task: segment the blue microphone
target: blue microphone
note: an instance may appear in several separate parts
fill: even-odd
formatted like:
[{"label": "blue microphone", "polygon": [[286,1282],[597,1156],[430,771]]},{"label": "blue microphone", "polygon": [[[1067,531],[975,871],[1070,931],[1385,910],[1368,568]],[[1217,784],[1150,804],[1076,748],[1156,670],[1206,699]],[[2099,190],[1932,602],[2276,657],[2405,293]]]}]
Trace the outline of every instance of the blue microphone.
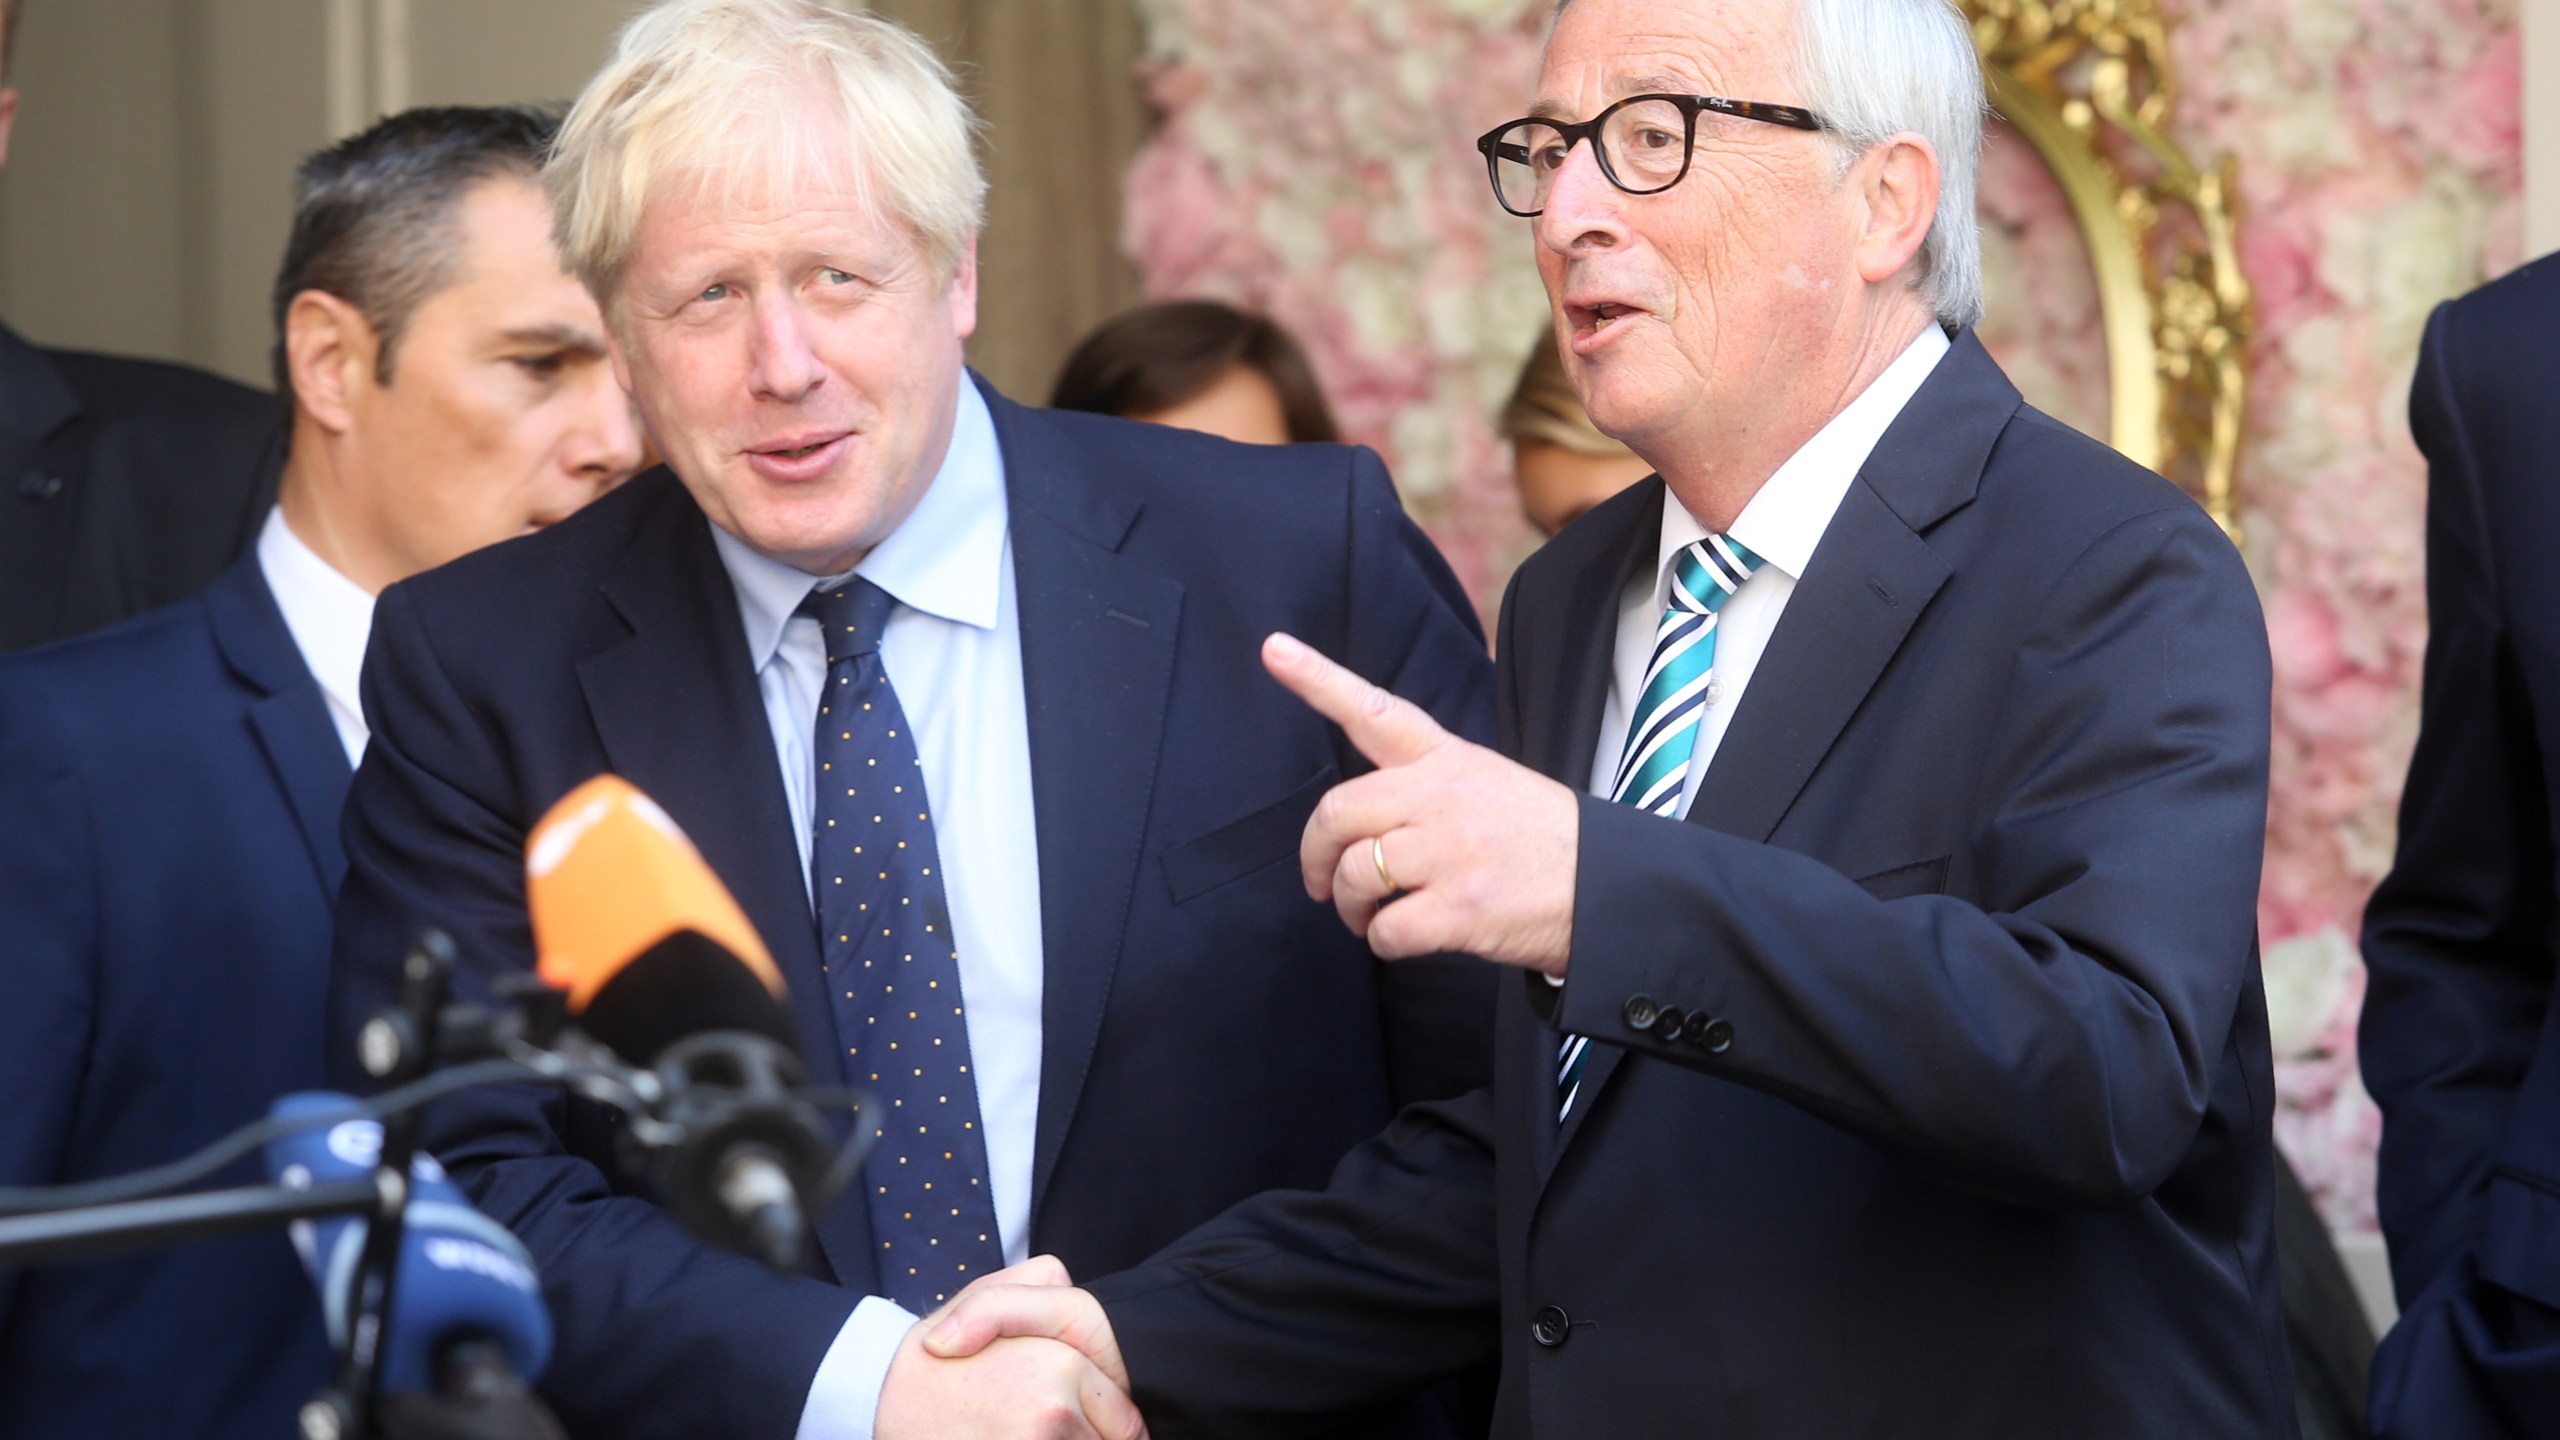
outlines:
[{"label": "blue microphone", "polygon": [[[430,1155],[416,1155],[378,1374],[383,1393],[437,1393],[445,1359],[466,1344],[479,1354],[494,1349],[517,1378],[529,1385],[549,1360],[553,1334],[531,1257],[516,1236],[471,1206]],[[278,1119],[341,1113],[349,1118],[277,1139],[264,1149],[269,1180],[290,1188],[368,1178],[378,1162],[382,1127],[357,1113],[359,1102],[343,1094],[304,1091],[276,1100],[269,1114]],[[343,1352],[347,1345],[351,1283],[358,1269],[368,1225],[361,1216],[297,1222],[291,1228],[292,1241],[322,1293],[329,1338]]]}]

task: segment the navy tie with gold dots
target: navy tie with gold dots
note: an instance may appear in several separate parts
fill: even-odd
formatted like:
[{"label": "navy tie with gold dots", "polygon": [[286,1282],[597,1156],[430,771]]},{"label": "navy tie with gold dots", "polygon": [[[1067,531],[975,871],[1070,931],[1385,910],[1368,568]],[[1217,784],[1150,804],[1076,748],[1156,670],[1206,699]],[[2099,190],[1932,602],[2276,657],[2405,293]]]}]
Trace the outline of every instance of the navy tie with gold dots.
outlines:
[{"label": "navy tie with gold dots", "polygon": [[877,647],[896,601],[858,575],[834,592],[813,592],[800,609],[820,621],[829,663],[813,747],[817,765],[812,876],[831,1001],[838,1017],[847,1081],[880,1101],[883,1137],[866,1162],[864,1179],[883,1295],[922,1315],[1003,1262],[969,1050],[959,967],[918,751]]}]

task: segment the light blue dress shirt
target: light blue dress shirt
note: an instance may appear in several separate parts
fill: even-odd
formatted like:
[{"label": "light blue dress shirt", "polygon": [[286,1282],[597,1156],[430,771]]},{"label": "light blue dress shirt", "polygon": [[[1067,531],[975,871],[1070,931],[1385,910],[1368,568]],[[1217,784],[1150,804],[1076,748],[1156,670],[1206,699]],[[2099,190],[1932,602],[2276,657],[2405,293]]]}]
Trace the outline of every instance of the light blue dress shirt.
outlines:
[{"label": "light blue dress shirt", "polygon": [[[854,569],[899,601],[882,641],[882,659],[917,742],[956,940],[995,1211],[1006,1263],[1026,1259],[1041,1050],[1042,938],[1027,715],[1003,462],[991,415],[976,386],[963,380],[950,448],[932,483],[907,519]],[[712,535],[734,586],[792,817],[806,886],[814,813],[813,735],[827,664],[818,623],[794,613],[812,587],[844,583],[845,576],[818,578],[757,553],[715,525]],[[869,1440],[888,1365],[916,1317],[884,1297],[863,1298],[821,1362],[804,1405],[797,1440]]]}]

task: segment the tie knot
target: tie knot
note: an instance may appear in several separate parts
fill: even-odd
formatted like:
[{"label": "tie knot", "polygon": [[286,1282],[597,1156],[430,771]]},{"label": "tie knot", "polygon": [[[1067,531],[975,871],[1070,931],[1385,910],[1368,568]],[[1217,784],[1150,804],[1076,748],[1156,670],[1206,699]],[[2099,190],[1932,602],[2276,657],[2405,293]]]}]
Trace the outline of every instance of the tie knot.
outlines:
[{"label": "tie knot", "polygon": [[876,651],[896,602],[893,596],[859,574],[833,590],[812,589],[797,611],[818,620],[830,664]]},{"label": "tie knot", "polygon": [[1761,564],[1761,559],[1738,542],[1722,535],[1712,535],[1683,547],[1673,558],[1666,607],[1693,614],[1715,614]]}]

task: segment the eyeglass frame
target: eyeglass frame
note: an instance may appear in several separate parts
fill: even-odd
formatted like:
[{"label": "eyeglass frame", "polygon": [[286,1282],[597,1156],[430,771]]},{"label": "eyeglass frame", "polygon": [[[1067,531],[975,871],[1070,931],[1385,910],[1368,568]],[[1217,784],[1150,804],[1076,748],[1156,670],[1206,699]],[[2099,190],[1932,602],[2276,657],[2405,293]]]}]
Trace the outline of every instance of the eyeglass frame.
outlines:
[{"label": "eyeglass frame", "polygon": [[[1537,218],[1545,207],[1527,211],[1515,210],[1504,197],[1498,166],[1506,158],[1526,166],[1527,158],[1497,156],[1499,138],[1511,129],[1527,124],[1547,125],[1565,139],[1567,154],[1577,144],[1588,143],[1605,178],[1623,193],[1639,196],[1662,193],[1681,183],[1694,160],[1698,114],[1703,110],[1741,119],[1817,133],[1831,128],[1819,116],[1801,107],[1764,102],[1734,100],[1715,96],[1648,92],[1621,98],[1583,122],[1568,122],[1545,116],[1523,116],[1503,123],[1477,138],[1476,146],[1485,158],[1488,180],[1503,211],[1520,218]],[[1680,109],[1684,120],[1684,151],[1679,173],[1660,185],[1638,190],[1619,179],[1599,138],[1607,121],[1621,109],[1647,101],[1666,101]]]}]

